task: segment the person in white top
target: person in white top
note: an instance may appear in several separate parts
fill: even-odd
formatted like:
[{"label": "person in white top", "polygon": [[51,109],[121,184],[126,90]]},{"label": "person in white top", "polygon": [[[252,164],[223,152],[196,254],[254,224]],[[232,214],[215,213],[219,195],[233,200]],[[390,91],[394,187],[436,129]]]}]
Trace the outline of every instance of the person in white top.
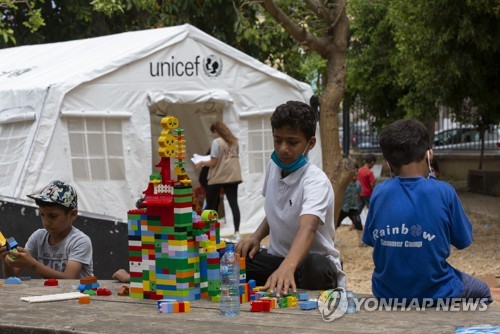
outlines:
[{"label": "person in white top", "polygon": [[[328,289],[345,286],[345,275],[341,268],[339,251],[334,247],[334,195],[331,183],[324,172],[307,160],[307,154],[316,144],[315,132],[318,114],[307,104],[295,101],[289,101],[277,107],[271,118],[271,123],[274,141],[274,150],[267,168],[263,191],[265,198],[265,217],[260,225],[252,235],[236,244],[236,252],[247,259],[247,279],[255,279],[257,284],[276,292],[279,297],[281,292],[287,294],[290,288],[295,292],[297,288],[316,290]],[[269,235],[270,246],[268,250],[260,249],[260,242]]]}]

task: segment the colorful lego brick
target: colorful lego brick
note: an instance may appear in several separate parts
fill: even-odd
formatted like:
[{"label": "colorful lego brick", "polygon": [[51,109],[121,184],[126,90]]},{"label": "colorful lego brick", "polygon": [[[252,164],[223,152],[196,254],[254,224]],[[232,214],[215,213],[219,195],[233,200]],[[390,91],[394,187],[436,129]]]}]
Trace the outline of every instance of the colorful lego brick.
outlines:
[{"label": "colorful lego brick", "polygon": [[300,292],[298,294],[298,300],[301,301],[307,301],[309,298],[308,293]]},{"label": "colorful lego brick", "polygon": [[271,308],[271,304],[272,304],[270,300],[260,300],[260,301],[263,305],[263,312],[270,312]]},{"label": "colorful lego brick", "polygon": [[250,311],[253,312],[262,312],[264,307],[264,303],[261,301],[252,301],[250,304]]},{"label": "colorful lego brick", "polygon": [[78,298],[78,303],[81,304],[90,304],[90,297],[88,296],[83,296]]},{"label": "colorful lego brick", "polygon": [[21,284],[21,279],[17,277],[10,277],[6,279],[5,278],[4,284]]},{"label": "colorful lego brick", "polygon": [[93,276],[86,276],[88,277],[84,277],[80,278],[80,284],[86,285],[93,284],[98,282],[97,278]]},{"label": "colorful lego brick", "polygon": [[293,296],[288,296],[286,297],[287,303],[287,307],[296,307],[297,305],[297,297]]},{"label": "colorful lego brick", "polygon": [[0,231],[0,247],[4,247],[2,246],[6,245],[6,239],[2,233]]},{"label": "colorful lego brick", "polygon": [[108,296],[112,295],[112,293],[109,289],[105,288],[98,288],[97,291],[96,290],[98,296]]},{"label": "colorful lego brick", "polygon": [[317,309],[318,305],[318,304],[317,300],[309,300],[305,301],[300,301],[299,304],[299,308],[302,310],[312,310]]},{"label": "colorful lego brick", "polygon": [[282,297],[284,298],[279,298],[278,301],[279,308],[287,308],[288,306],[288,301],[286,297]]},{"label": "colorful lego brick", "polygon": [[263,292],[259,291],[254,293],[255,299],[255,300],[259,300],[264,297],[266,296],[266,292]]},{"label": "colorful lego brick", "polygon": [[7,250],[12,250],[17,249],[18,245],[17,241],[12,237],[10,237],[6,240]]},{"label": "colorful lego brick", "polygon": [[190,312],[191,308],[190,307],[190,302],[188,301],[183,301],[177,302],[179,301],[175,301],[173,302],[164,302],[160,304],[160,313],[179,313]]},{"label": "colorful lego brick", "polygon": [[259,300],[264,301],[268,301],[271,309],[277,308],[278,305],[277,300],[276,298],[272,297],[264,297]]},{"label": "colorful lego brick", "polygon": [[164,303],[171,303],[176,302],[176,299],[161,299],[157,301],[157,309],[160,310],[161,308],[161,304]]},{"label": "colorful lego brick", "polygon": [[117,293],[118,296],[129,296],[130,292],[129,287],[125,286],[121,286],[123,287],[120,287]]},{"label": "colorful lego brick", "polygon": [[44,286],[58,286],[58,280],[56,279],[48,279],[44,282]]},{"label": "colorful lego brick", "polygon": [[92,290],[96,290],[100,285],[97,281],[96,283],[88,284],[79,284],[77,287],[77,288],[79,291]]}]

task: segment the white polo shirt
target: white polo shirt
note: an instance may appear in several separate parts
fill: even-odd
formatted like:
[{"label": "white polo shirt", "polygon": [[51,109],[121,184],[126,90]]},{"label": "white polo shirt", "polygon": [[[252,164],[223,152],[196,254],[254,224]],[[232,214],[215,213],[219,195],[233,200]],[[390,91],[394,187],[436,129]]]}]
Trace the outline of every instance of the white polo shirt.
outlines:
[{"label": "white polo shirt", "polygon": [[337,286],[345,286],[345,274],[341,271],[340,254],[334,245],[333,239],[334,235],[334,195],[331,183],[323,171],[310,162],[296,171],[283,178],[281,176],[281,169],[271,160],[267,167],[263,190],[263,195],[265,199],[265,212],[270,230],[269,238],[270,242],[268,253],[277,256],[286,257],[290,249],[299,225],[300,215],[311,214],[320,218],[321,223],[317,230],[315,239],[308,252],[327,256],[334,263],[337,269]]}]

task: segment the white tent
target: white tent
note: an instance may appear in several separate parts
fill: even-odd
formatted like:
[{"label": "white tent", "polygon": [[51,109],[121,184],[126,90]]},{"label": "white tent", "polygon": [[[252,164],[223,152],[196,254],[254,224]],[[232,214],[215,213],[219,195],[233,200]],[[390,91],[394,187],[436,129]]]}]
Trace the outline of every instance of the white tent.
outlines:
[{"label": "white tent", "polygon": [[[251,232],[260,222],[263,216],[261,191],[264,169],[272,150],[269,117],[276,106],[289,100],[308,101],[313,93],[310,87],[262,63],[191,26],[187,25],[133,32],[68,42],[0,49],[0,196],[26,200],[26,194],[38,191],[55,178],[74,184],[79,196],[79,209],[89,213],[109,216],[119,221],[126,221],[127,210],[132,209],[146,187],[149,176],[159,159],[156,152],[157,138],[161,131],[160,120],[166,114],[179,118],[179,126],[185,129],[188,154],[205,154],[211,143],[209,124],[215,120],[223,120],[240,140],[240,158],[244,180],[239,189],[239,200],[242,217],[241,232]],[[317,164],[321,164],[319,143],[310,158]],[[192,180],[198,181],[193,166],[186,168]],[[230,210],[226,210],[227,220],[231,221]]]}]

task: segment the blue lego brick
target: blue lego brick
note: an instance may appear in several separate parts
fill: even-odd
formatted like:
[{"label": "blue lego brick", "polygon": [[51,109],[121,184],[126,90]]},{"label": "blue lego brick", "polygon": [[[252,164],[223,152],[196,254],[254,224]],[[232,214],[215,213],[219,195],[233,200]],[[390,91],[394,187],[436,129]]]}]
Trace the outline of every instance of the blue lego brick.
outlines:
[{"label": "blue lego brick", "polygon": [[317,300],[308,300],[306,301],[300,301],[299,304],[299,308],[302,310],[312,310],[317,309],[318,305]]},{"label": "blue lego brick", "polygon": [[6,249],[8,250],[12,250],[17,248],[18,247],[18,243],[17,242],[13,237],[9,237],[6,241]]},{"label": "blue lego brick", "polygon": [[5,278],[4,284],[21,284],[21,279],[17,277],[10,277],[6,279]]},{"label": "blue lego brick", "polygon": [[176,301],[176,299],[170,298],[168,299],[161,299],[157,301],[157,307],[159,311],[161,307],[161,303],[174,302]]},{"label": "blue lego brick", "polygon": [[298,300],[301,301],[307,301],[309,299],[308,294],[309,293],[300,293],[299,291],[298,296]]},{"label": "blue lego brick", "polygon": [[101,285],[98,282],[97,283],[87,284],[79,284],[77,288],[80,291],[91,290],[96,289]]}]

